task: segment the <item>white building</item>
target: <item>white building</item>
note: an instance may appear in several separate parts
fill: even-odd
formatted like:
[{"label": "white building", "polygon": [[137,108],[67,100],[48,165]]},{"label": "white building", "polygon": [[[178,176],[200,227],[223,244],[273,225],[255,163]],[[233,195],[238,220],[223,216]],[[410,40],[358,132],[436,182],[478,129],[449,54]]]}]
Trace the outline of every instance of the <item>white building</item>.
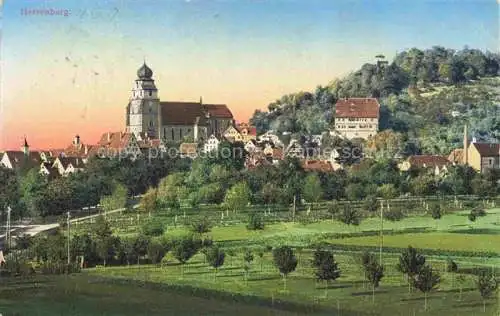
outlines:
[{"label": "white building", "polygon": [[334,127],[337,132],[348,139],[358,138],[367,139],[371,136],[373,136],[378,132],[380,104],[378,102],[375,98],[347,98],[345,99],[339,99],[336,105],[335,123]]},{"label": "white building", "polygon": [[212,134],[207,140],[204,145],[204,152],[206,153],[210,152],[215,151],[217,150],[220,142],[216,136]]}]

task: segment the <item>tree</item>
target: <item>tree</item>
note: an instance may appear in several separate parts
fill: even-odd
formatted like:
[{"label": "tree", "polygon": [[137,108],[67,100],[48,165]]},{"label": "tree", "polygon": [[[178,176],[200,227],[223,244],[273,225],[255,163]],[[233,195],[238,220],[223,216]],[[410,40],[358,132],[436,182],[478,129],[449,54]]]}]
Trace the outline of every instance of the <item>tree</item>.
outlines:
[{"label": "tree", "polygon": [[454,281],[455,277],[454,276],[458,271],[458,266],[455,261],[448,257],[446,266],[447,268],[447,272],[452,274],[452,287],[454,287]]},{"label": "tree", "polygon": [[15,241],[17,250],[18,249],[23,250],[29,249],[32,244],[32,238],[31,236],[27,234],[23,234],[23,235],[18,236]]},{"label": "tree", "polygon": [[225,255],[224,251],[220,249],[216,246],[213,246],[208,249],[207,254],[207,260],[210,265],[214,268],[214,280],[215,280],[218,268],[222,266],[224,263]]},{"label": "tree", "polygon": [[498,280],[496,280],[495,276],[492,274],[486,271],[481,271],[479,275],[478,274],[477,286],[483,300],[483,312],[487,311],[486,310],[486,299],[490,298],[497,290],[498,288]]},{"label": "tree", "polygon": [[181,263],[181,274],[183,277],[184,271],[184,264],[198,252],[199,248],[199,243],[194,240],[191,236],[186,236],[176,241],[173,250],[173,254],[177,260]]},{"label": "tree", "polygon": [[442,217],[441,210],[441,208],[439,204],[433,204],[431,210],[431,215],[434,220],[436,220],[436,223],[438,223],[437,221]]},{"label": "tree", "polygon": [[156,264],[160,263],[162,259],[165,255],[166,254],[166,250],[163,244],[158,241],[154,240],[153,240],[147,244],[147,255],[152,264]]},{"label": "tree", "polygon": [[148,253],[148,247],[151,242],[151,241],[150,237],[140,234],[134,240],[133,245],[135,254],[137,254],[137,264],[141,263],[140,262],[140,258],[144,256]]},{"label": "tree", "polygon": [[304,182],[303,193],[304,199],[310,203],[311,203],[311,209],[313,206],[313,204],[318,202],[323,194],[323,193],[320,180],[316,173],[312,173],[307,176]]},{"label": "tree", "polygon": [[156,236],[161,236],[165,232],[165,228],[162,222],[158,220],[153,219],[149,219],[151,220],[146,221],[142,224],[141,231],[144,235],[151,237]]},{"label": "tree", "polygon": [[456,282],[458,283],[459,289],[459,301],[463,300],[462,299],[462,290],[464,285],[467,281],[466,275],[460,274],[456,277]]},{"label": "tree", "polygon": [[101,198],[100,202],[101,208],[105,213],[114,210],[118,209],[125,208],[127,202],[128,196],[127,188],[120,184],[116,183],[113,191],[111,195],[106,195]]},{"label": "tree", "polygon": [[369,195],[364,199],[363,208],[372,213],[377,211],[379,207],[379,204],[375,195]]},{"label": "tree", "polygon": [[424,310],[427,311],[427,294],[431,291],[437,287],[440,281],[440,276],[437,272],[432,270],[432,268],[428,265],[424,265],[414,277],[413,281],[415,288],[419,289],[420,291],[424,293]]},{"label": "tree", "polygon": [[379,286],[380,282],[384,275],[384,267],[381,265],[375,260],[374,260],[365,266],[365,268],[366,274],[369,282],[371,283],[372,287],[372,302],[374,302],[375,298],[374,293],[375,295],[375,289]]},{"label": "tree", "polygon": [[360,224],[361,220],[361,216],[359,212],[349,204],[345,204],[342,210],[342,213],[339,214],[339,220],[344,224],[357,226]]},{"label": "tree", "polygon": [[263,223],[262,217],[258,212],[254,211],[249,214],[249,220],[247,225],[246,226],[247,229],[250,230],[263,230],[265,226],[264,221]]},{"label": "tree", "polygon": [[327,210],[330,215],[331,215],[331,219],[333,222],[336,215],[337,217],[341,209],[338,203],[334,202],[331,202],[333,203],[329,205]]},{"label": "tree", "polygon": [[230,188],[226,193],[224,200],[224,205],[227,210],[231,210],[235,213],[237,209],[242,209],[249,203],[250,199],[251,192],[246,182],[239,182]]},{"label": "tree", "polygon": [[292,272],[296,269],[298,262],[295,256],[292,248],[288,246],[282,246],[273,250],[273,257],[275,266],[278,268],[283,278],[284,285],[284,289],[286,292],[286,282],[288,274]]},{"label": "tree", "polygon": [[399,262],[396,268],[401,272],[407,275],[408,285],[408,291],[411,292],[411,285],[415,275],[417,275],[424,265],[426,260],[424,256],[418,253],[416,249],[410,246],[399,256]]},{"label": "tree", "polygon": [[[362,266],[364,274],[364,282],[367,280],[367,275],[368,267],[374,262],[376,262],[376,257],[373,253],[366,251],[361,255],[359,260]],[[366,285],[364,283],[363,287]]]},{"label": "tree", "polygon": [[150,188],[144,195],[141,199],[139,208],[144,212],[148,212],[151,217],[151,213],[157,210],[158,204],[158,197],[157,199],[158,194],[158,190],[154,188]]},{"label": "tree", "polygon": [[471,223],[475,222],[477,217],[476,215],[472,210],[468,215],[468,219]]},{"label": "tree", "polygon": [[251,263],[253,262],[254,258],[254,257],[251,251],[247,249],[244,253],[243,257],[244,261],[244,267],[243,267],[245,271],[245,283],[249,282],[248,281],[248,278],[249,272],[251,268]]},{"label": "tree", "polygon": [[191,231],[194,233],[199,235],[203,242],[205,238],[205,235],[211,231],[212,227],[212,225],[208,217],[204,217],[203,219],[196,221],[191,224]]},{"label": "tree", "polygon": [[99,238],[101,239],[96,240],[96,250],[98,255],[103,261],[104,267],[106,267],[106,263],[114,256],[116,247],[115,248],[116,242],[116,238],[112,236],[106,236],[103,238]]},{"label": "tree", "polygon": [[326,284],[325,289],[325,297],[327,296],[327,292],[328,286],[330,281],[333,281],[340,277],[341,273],[338,264],[334,258],[333,253],[329,251],[322,250],[318,248],[314,253],[313,265],[316,269],[315,273],[316,279],[321,281],[325,281]]}]

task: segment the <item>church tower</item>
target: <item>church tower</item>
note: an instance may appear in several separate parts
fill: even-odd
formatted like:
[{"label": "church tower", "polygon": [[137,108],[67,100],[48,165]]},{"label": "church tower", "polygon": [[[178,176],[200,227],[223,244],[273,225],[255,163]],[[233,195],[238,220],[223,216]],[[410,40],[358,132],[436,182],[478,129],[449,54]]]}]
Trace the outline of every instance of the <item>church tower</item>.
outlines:
[{"label": "church tower", "polygon": [[137,72],[137,76],[127,108],[127,118],[126,122],[128,132],[134,133],[136,137],[141,133],[146,133],[150,137],[157,138],[160,127],[158,125],[159,105],[160,101],[158,97],[158,91],[152,78],[154,72],[144,63]]}]

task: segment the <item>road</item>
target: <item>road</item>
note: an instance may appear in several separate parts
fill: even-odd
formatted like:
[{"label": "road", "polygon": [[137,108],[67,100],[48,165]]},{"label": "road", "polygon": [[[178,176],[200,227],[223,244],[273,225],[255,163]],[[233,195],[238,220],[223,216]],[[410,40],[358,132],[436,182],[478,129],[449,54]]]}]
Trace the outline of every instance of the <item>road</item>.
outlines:
[{"label": "road", "polygon": [[[53,230],[61,225],[58,223],[50,223],[52,224],[34,225],[13,225],[10,231],[12,237],[23,235],[25,234],[30,236],[34,236],[42,232]],[[70,223],[74,223],[88,220],[103,215],[101,213],[70,219]],[[6,231],[6,225],[1,227],[2,234],[0,234],[0,249],[2,248],[5,237]],[[106,212],[106,214],[111,214],[124,211],[125,208],[118,209]],[[138,208],[138,203],[132,207],[134,208]]]}]

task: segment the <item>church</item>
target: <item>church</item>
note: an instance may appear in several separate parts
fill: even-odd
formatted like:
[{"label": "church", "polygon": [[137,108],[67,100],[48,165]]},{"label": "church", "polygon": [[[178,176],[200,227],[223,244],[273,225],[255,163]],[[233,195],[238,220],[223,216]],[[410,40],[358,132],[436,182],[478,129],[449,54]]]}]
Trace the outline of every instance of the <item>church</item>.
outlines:
[{"label": "church", "polygon": [[185,141],[205,141],[212,135],[220,138],[228,127],[234,125],[233,115],[225,104],[203,104],[201,97],[199,102],[160,101],[153,77],[153,72],[145,63],[137,70],[137,77],[126,110],[126,131],[135,135],[137,139],[148,138],[158,138],[167,143],[179,143]]}]

